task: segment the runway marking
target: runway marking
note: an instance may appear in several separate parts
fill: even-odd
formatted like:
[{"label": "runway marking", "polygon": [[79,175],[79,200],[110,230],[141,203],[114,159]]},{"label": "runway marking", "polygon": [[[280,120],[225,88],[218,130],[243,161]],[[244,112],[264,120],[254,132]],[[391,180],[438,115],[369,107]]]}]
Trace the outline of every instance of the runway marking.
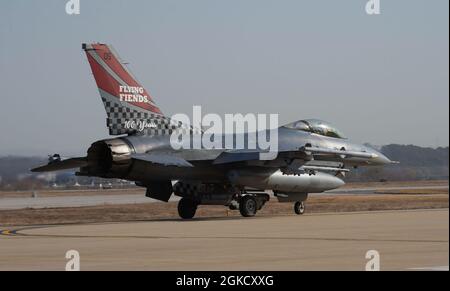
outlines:
[{"label": "runway marking", "polygon": [[0,235],[5,236],[12,236],[17,235],[16,230],[0,230]]},{"label": "runway marking", "polygon": [[0,231],[0,235],[10,235],[33,238],[38,238],[42,237],[49,238],[76,238],[109,239],[127,239],[131,238],[136,239],[177,239],[175,240],[184,239],[218,239],[241,240],[297,240],[320,241],[348,241],[371,242],[391,242],[396,243],[400,242],[407,243],[443,243],[448,244],[449,240],[419,240],[397,239],[384,239],[356,238],[310,237],[269,237],[247,236],[249,237],[241,236],[159,236],[119,235],[69,235],[35,234],[22,233],[22,231],[40,229],[44,229],[58,226],[46,226],[44,227],[31,227],[12,230]]},{"label": "runway marking", "polygon": [[409,268],[408,270],[426,271],[449,271],[449,266],[436,266],[432,267],[428,267],[414,268]]}]

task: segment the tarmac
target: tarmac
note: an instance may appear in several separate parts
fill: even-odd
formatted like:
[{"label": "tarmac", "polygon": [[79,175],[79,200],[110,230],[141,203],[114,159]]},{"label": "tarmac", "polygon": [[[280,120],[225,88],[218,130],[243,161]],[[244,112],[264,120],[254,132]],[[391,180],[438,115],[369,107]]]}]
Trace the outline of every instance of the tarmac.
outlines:
[{"label": "tarmac", "polygon": [[[115,195],[99,194],[101,195],[80,196],[72,195],[57,197],[35,197],[0,198],[0,210],[13,210],[29,208],[37,209],[42,208],[82,207],[104,205],[133,204],[159,202],[157,200],[146,197],[142,194],[113,194]],[[429,190],[434,189],[449,189],[448,185],[444,186],[416,186],[410,187],[406,186],[396,187],[373,187],[346,189],[338,189],[311,195],[366,195],[373,194],[377,191],[382,190],[416,190],[425,189]],[[173,195],[169,201],[177,201],[180,199]],[[67,191],[68,194],[74,191]]]},{"label": "tarmac", "polygon": [[0,228],[0,270],[64,270],[68,261],[65,257],[67,250],[79,251],[81,270],[235,270],[365,270],[368,260],[365,255],[371,250],[377,251],[380,257],[380,270],[448,270],[449,260],[449,209],[432,210],[388,211],[294,215],[249,218],[233,217],[198,219],[183,221],[179,219],[97,224],[81,224]]}]

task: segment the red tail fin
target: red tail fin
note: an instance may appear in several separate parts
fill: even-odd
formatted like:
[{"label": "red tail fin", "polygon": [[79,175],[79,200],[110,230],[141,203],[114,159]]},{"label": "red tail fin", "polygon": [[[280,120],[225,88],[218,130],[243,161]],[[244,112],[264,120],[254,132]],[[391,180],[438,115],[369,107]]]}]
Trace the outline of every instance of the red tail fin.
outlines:
[{"label": "red tail fin", "polygon": [[83,44],[82,47],[85,51],[94,76],[108,116],[107,124],[110,129],[110,134],[116,135],[121,134],[131,133],[135,130],[129,128],[130,122],[136,122],[143,121],[157,124],[161,124],[161,119],[165,119],[162,115],[161,111],[156,105],[150,95],[132,75],[111,47],[105,44],[100,44]]}]

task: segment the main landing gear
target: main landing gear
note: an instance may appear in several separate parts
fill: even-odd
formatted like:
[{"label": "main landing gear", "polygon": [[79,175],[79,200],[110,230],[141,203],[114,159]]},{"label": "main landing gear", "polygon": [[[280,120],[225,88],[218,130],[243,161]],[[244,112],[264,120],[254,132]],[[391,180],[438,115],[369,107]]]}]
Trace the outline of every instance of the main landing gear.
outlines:
[{"label": "main landing gear", "polygon": [[251,217],[255,216],[258,209],[256,198],[250,195],[247,195],[242,197],[239,204],[239,208],[240,212],[243,217]]},{"label": "main landing gear", "polygon": [[[241,197],[237,208],[237,205],[232,208],[232,205],[230,205],[230,209],[234,209],[239,208],[240,213],[244,217],[252,217],[256,215],[257,211],[261,209],[264,204],[268,199],[268,197],[261,197],[250,195],[246,195]],[[186,219],[192,219],[195,215],[199,203],[192,199],[188,198],[182,198],[178,204],[178,213],[181,218]]]},{"label": "main landing gear", "polygon": [[242,216],[245,217],[252,217],[256,215],[257,211],[259,211],[264,206],[267,201],[269,201],[270,197],[268,194],[262,193],[251,193],[253,194],[249,194],[241,196],[238,201],[239,201],[239,210]]},{"label": "main landing gear", "polygon": [[178,212],[180,217],[184,219],[192,219],[195,215],[198,206],[197,202],[191,199],[187,198],[183,198],[179,201],[178,206]]},{"label": "main landing gear", "polygon": [[306,209],[305,208],[305,203],[302,201],[297,201],[294,205],[294,210],[297,215],[302,215],[304,214]]}]

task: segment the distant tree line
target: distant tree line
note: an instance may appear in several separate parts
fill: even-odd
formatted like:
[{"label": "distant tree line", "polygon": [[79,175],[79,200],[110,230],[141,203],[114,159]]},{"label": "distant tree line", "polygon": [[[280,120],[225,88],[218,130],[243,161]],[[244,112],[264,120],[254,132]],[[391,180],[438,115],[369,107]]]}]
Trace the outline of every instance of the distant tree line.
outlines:
[{"label": "distant tree line", "polygon": [[[346,181],[393,181],[449,179],[449,147],[428,148],[411,145],[405,145],[392,144],[381,147],[380,151],[392,160],[401,162],[397,165],[391,165],[383,167],[364,167],[357,169],[353,169],[346,177]],[[61,185],[73,186],[74,184],[87,185],[107,183],[119,184],[122,182],[117,180],[94,179],[87,177],[75,177],[73,172],[64,172],[37,174],[31,173],[30,169],[39,165],[45,164],[48,158],[35,157],[5,156],[7,157],[0,157],[0,189],[7,190],[24,190],[51,187],[56,184]]]},{"label": "distant tree line", "polygon": [[391,144],[381,147],[381,152],[394,161],[400,162],[400,164],[391,165],[383,167],[369,167],[357,169],[348,174],[346,181],[396,181],[423,180],[449,179],[449,147],[428,148],[411,145],[405,145]]}]

